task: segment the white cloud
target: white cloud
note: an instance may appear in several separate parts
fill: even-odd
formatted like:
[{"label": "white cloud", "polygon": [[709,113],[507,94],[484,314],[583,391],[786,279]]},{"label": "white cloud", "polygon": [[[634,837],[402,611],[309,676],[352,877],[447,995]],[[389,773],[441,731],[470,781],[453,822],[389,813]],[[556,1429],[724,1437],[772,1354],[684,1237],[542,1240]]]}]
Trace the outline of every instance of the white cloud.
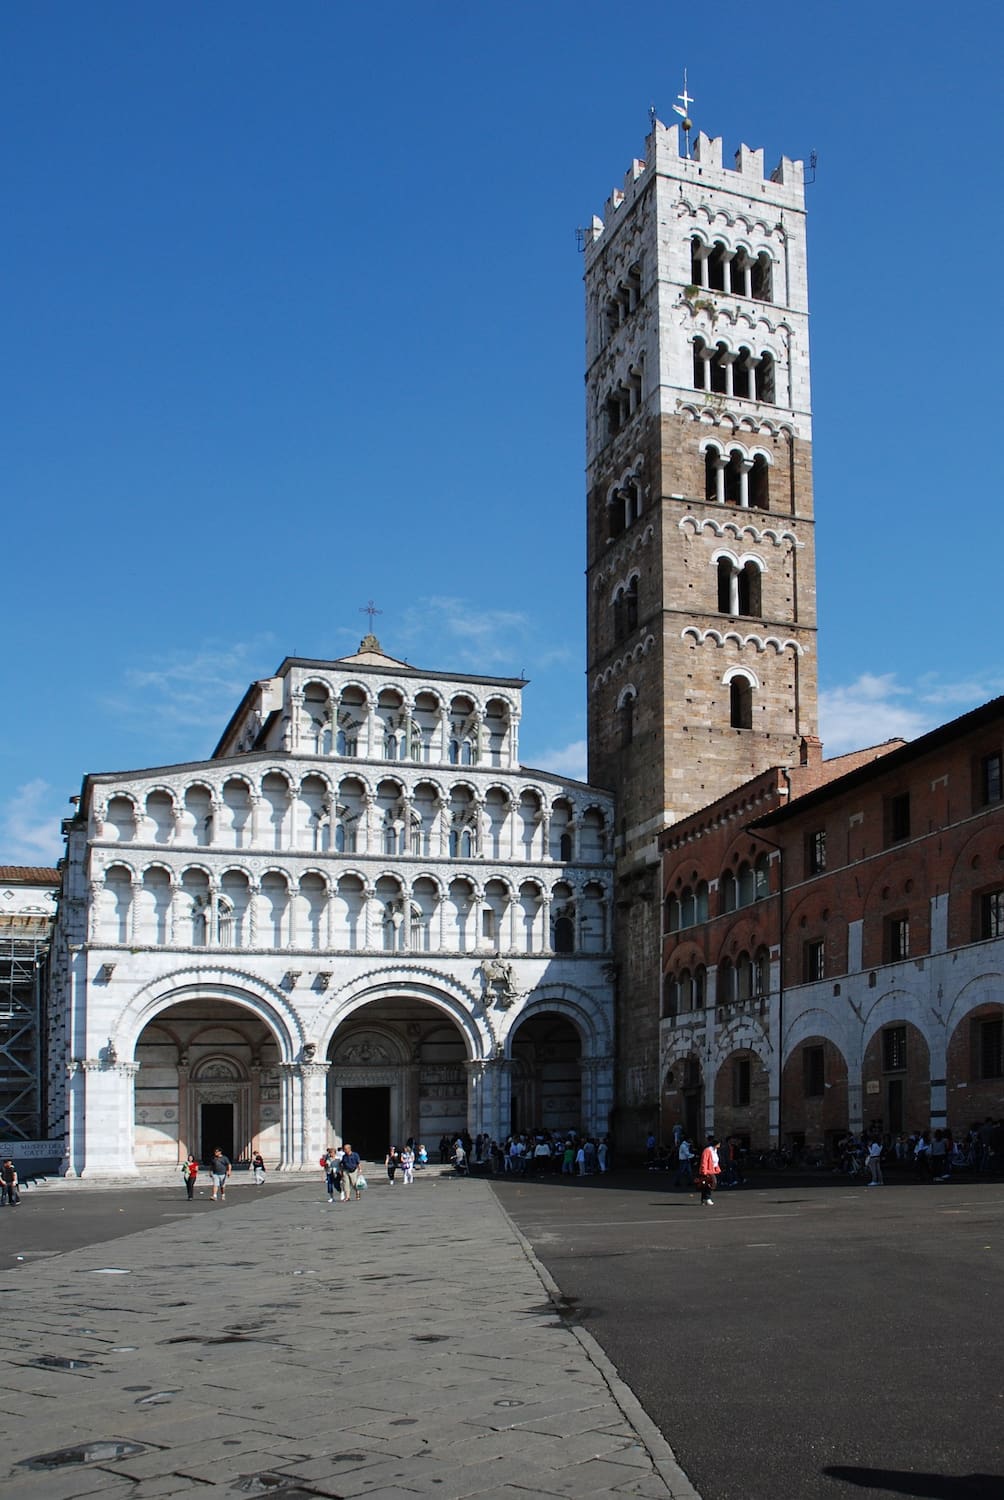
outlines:
[{"label": "white cloud", "polygon": [[1002,679],[940,681],[932,676],[923,677],[916,684],[902,684],[893,673],[878,675],[864,673],[853,682],[820,691],[820,732],[827,758],[894,739],[912,740],[1001,692]]},{"label": "white cloud", "polygon": [[541,770],[545,770],[580,781],[587,780],[587,743],[585,739],[579,739],[563,747],[543,751],[540,755],[534,758],[534,765]]},{"label": "white cloud", "polygon": [[[193,744],[196,731],[200,739],[207,734],[216,738],[251,682],[271,668],[263,668],[264,653],[271,646],[272,636],[264,634],[249,641],[226,644],[208,643],[189,654],[167,654],[125,672],[124,688],[104,700],[105,709],[131,730],[149,735],[153,743],[184,744],[187,753],[204,754],[206,746]],[[152,758],[162,760],[160,751]]]},{"label": "white cloud", "polygon": [[35,779],[20,786],[8,800],[0,806],[0,860],[4,863],[50,866],[60,859],[64,851],[60,829],[62,818],[71,811],[51,786],[42,779]]},{"label": "white cloud", "polygon": [[[525,663],[520,658],[529,656],[532,632],[530,617],[521,612],[487,608],[472,601],[450,596],[431,596],[405,611],[399,637],[413,649],[429,653],[432,661],[450,660],[481,673],[504,666],[504,675],[515,675]],[[444,642],[450,643],[444,652]]]}]

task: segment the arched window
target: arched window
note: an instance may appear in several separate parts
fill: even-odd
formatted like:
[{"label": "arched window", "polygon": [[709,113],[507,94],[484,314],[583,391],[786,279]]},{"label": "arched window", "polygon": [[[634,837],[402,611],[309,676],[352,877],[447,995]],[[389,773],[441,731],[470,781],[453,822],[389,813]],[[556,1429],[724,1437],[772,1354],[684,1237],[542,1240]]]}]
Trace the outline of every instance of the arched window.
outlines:
[{"label": "arched window", "polygon": [[752,999],[753,993],[753,966],[749,953],[743,952],[739,955],[736,964],[736,996],[740,1001]]},{"label": "arched window", "polygon": [[749,295],[758,300],[770,302],[773,296],[772,283],[772,262],[768,253],[764,251],[752,262],[751,271],[751,283]]},{"label": "arched window", "polygon": [[735,997],[735,969],[730,959],[725,957],[720,960],[717,971],[716,998],[716,1004],[723,1005],[731,1003]]},{"label": "arched window", "polygon": [[624,639],[625,632],[625,590],[619,587],[614,596],[613,605],[614,638],[617,643]]},{"label": "arched window", "polygon": [[636,696],[633,690],[629,690],[624,694],[619,707],[621,748],[628,748],[633,742],[634,736]]},{"label": "arched window", "polygon": [[755,380],[756,400],[772,405],[775,401],[775,367],[773,357],[770,353],[764,353],[760,358],[755,368]]},{"label": "arched window", "polygon": [[693,981],[693,1010],[704,1009],[707,1002],[707,970],[702,964],[695,969]]},{"label": "arched window", "polygon": [[769,511],[769,478],[770,466],[764,454],[755,454],[753,461],[753,465],[749,475],[748,487],[749,491],[749,506],[763,511]]},{"label": "arched window", "polygon": [[561,834],[559,841],[559,858],[561,862],[570,862],[572,859],[572,836],[570,832],[566,831]]},{"label": "arched window", "polygon": [[730,726],[739,729],[752,729],[752,685],[746,677],[736,676],[730,682]]},{"label": "arched window", "polygon": [[732,584],[734,573],[734,565],[730,557],[720,557],[717,566],[718,596],[718,611],[727,614],[732,613]]},{"label": "arched window", "polygon": [[761,601],[761,571],[754,562],[748,561],[743,566],[737,577],[738,587],[738,614],[747,617],[758,617],[762,614]]},{"label": "arched window", "polygon": [[634,575],[628,583],[624,598],[624,615],[626,632],[630,633],[637,629],[638,621],[638,576]]},{"label": "arched window", "polygon": [[556,918],[554,924],[554,953],[559,954],[568,954],[574,952],[574,921],[572,917],[563,915]]},{"label": "arched window", "polygon": [[681,924],[681,911],[679,899],[674,893],[665,900],[665,930],[669,933],[679,931]]},{"label": "arched window", "polygon": [[719,884],[720,890],[721,912],[726,913],[736,910],[738,902],[738,890],[735,876],[732,871],[728,870],[722,874]]},{"label": "arched window", "polygon": [[769,862],[767,854],[762,854],[757,857],[754,868],[754,882],[755,886],[754,899],[758,901],[766,898],[769,894]]},{"label": "arched window", "polygon": [[761,947],[756,952],[753,963],[754,971],[753,979],[754,993],[758,998],[767,996],[769,989],[769,950],[765,947]]},{"label": "arched window", "polygon": [[688,928],[696,924],[696,896],[691,887],[686,886],[680,896],[681,927]]},{"label": "arched window", "polygon": [[744,907],[754,902],[754,876],[752,868],[748,863],[742,863],[738,872],[738,907]]}]

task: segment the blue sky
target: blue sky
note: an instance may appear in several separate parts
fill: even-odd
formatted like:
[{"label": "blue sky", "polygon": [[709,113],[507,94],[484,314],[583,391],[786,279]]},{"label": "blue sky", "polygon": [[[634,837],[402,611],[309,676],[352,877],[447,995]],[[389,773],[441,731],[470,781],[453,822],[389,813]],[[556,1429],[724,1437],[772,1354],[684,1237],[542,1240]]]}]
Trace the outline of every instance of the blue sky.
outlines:
[{"label": "blue sky", "polygon": [[0,245],[5,713],[0,731],[0,862],[45,862],[60,853],[59,822],[84,773],[206,756],[245,687],[291,653],[332,658],[356,649],[372,597],[383,647],[418,666],[530,676],[520,743],[526,763],[584,774],[583,271],[575,236],[643,149],[650,103],[667,121],[686,65],[698,126],[777,157],[819,155],[817,182],[808,190],[822,731],[827,753],[927,729],[1002,691],[997,367],[1004,338],[995,271],[1001,244],[1000,9],[982,0],[949,11],[934,3],[718,5],[714,18],[659,2],[638,15],[590,0],[393,3],[37,4],[5,12],[0,95],[6,232]]}]

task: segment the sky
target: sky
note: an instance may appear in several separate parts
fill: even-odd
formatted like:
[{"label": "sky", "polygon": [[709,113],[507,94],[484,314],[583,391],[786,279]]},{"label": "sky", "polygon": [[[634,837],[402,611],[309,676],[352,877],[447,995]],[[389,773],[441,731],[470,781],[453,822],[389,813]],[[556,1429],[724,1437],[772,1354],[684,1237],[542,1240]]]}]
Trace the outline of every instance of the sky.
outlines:
[{"label": "sky", "polygon": [[763,147],[768,171],[782,155],[819,158],[808,200],[821,728],[826,754],[925,731],[1004,691],[1000,614],[1000,400],[988,388],[1004,338],[994,271],[1002,246],[1001,9],[985,0],[950,9],[930,1],[714,7],[714,15],[657,0],[640,14],[595,0],[392,0],[363,7],[331,0],[34,4],[6,8],[0,45],[0,147],[6,227],[0,242],[0,506],[4,563],[0,744],[0,863],[47,863],[61,854],[60,822],[86,773],[206,758],[249,681],[271,674],[286,654],[329,659],[352,653],[373,619],[384,650],[420,668],[527,677],[520,749],[525,764],[585,776],[583,266],[575,238],[644,148],[651,106],[668,122],[687,67],[694,123],[725,145]]}]

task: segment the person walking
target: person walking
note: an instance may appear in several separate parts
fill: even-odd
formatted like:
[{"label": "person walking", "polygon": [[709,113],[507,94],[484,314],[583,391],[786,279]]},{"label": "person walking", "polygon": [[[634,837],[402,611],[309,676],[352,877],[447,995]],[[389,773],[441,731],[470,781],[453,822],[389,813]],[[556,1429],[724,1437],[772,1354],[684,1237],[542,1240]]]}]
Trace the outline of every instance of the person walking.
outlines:
[{"label": "person walking", "polygon": [[415,1152],[411,1146],[407,1146],[401,1153],[400,1160],[404,1185],[411,1185],[414,1180]]},{"label": "person walking", "polygon": [[232,1174],[232,1165],[230,1159],[223,1154],[221,1148],[217,1147],[214,1151],[210,1169],[213,1185],[211,1200],[216,1201],[218,1196],[221,1202],[225,1201],[226,1184]]},{"label": "person walking", "polygon": [[353,1194],[357,1201],[361,1196],[358,1185],[361,1161],[359,1154],[353,1150],[351,1144],[347,1142],[344,1144],[341,1164],[342,1172],[342,1181],[341,1202],[350,1202]]},{"label": "person walking", "polygon": [[329,1203],[334,1203],[336,1194],[341,1196],[342,1185],[340,1156],[330,1146],[321,1160],[321,1164],[325,1174],[325,1182]]},{"label": "person walking", "polygon": [[868,1148],[867,1161],[870,1177],[867,1187],[884,1185],[881,1161],[882,1153],[882,1144],[877,1136],[872,1138]]},{"label": "person walking", "polygon": [[0,1205],[16,1206],[20,1204],[19,1183],[19,1178],[12,1159],[4,1159],[0,1171]]},{"label": "person walking", "polygon": [[719,1160],[720,1140],[710,1134],[706,1145],[702,1153],[699,1166],[699,1175],[702,1205],[714,1206],[712,1193],[717,1184],[721,1170]]},{"label": "person walking", "polygon": [[680,1140],[678,1151],[678,1163],[677,1170],[674,1180],[674,1188],[690,1188],[693,1184],[693,1172],[694,1152],[689,1138],[685,1137]]},{"label": "person walking", "polygon": [[401,1165],[401,1157],[396,1147],[392,1145],[389,1150],[385,1158],[385,1166],[389,1183],[392,1188],[395,1184],[395,1176],[396,1172]]},{"label": "person walking", "polygon": [[198,1171],[198,1160],[190,1153],[181,1167],[182,1174],[188,1200],[193,1200]]},{"label": "person walking", "polygon": [[254,1176],[254,1181],[257,1186],[264,1185],[266,1173],[266,1168],[264,1160],[260,1152],[255,1152],[252,1157],[251,1165]]}]

